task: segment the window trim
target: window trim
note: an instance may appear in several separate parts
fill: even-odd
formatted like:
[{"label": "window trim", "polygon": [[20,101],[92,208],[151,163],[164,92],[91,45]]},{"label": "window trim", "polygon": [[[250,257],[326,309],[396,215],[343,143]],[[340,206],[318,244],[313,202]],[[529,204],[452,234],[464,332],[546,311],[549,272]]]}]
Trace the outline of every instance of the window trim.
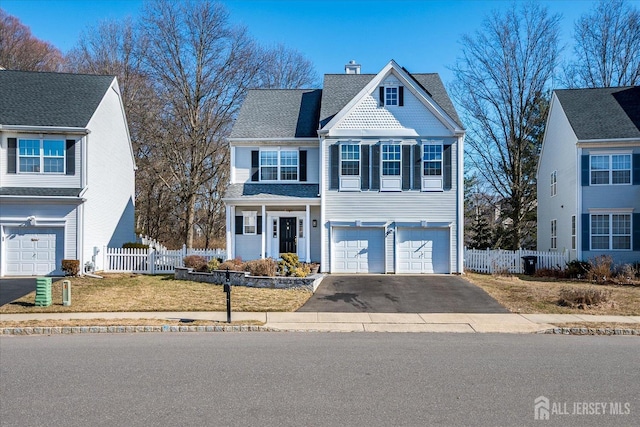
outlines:
[{"label": "window trim", "polygon": [[[339,177],[348,177],[352,178],[356,177],[360,177],[362,172],[361,163],[361,148],[359,142],[348,141],[346,142],[341,142],[339,146],[339,156]],[[358,174],[343,174],[343,162],[358,162]],[[357,160],[343,158],[343,147],[353,147],[357,147]]]},{"label": "window trim", "polygon": [[[242,211],[243,221],[243,235],[257,235],[257,211]],[[250,230],[250,227],[253,227],[253,231],[248,231],[248,227]]]},{"label": "window trim", "polygon": [[[444,191],[444,140],[424,140],[420,142],[421,148],[420,170],[421,184],[421,191]],[[440,175],[425,175],[425,164],[428,162],[439,162],[440,166]],[[425,160],[426,148],[429,146],[439,146],[440,159],[433,159]]]},{"label": "window trim", "polygon": [[551,193],[551,197],[555,197],[557,194],[557,170],[554,170],[551,174],[550,179]]},{"label": "window trim", "polygon": [[[385,107],[392,106],[399,106],[399,85],[385,85],[384,88],[384,105]],[[392,91],[395,90],[395,96],[389,96],[394,94],[390,94],[386,91]],[[389,101],[394,99],[396,103],[393,103],[389,102]]]},{"label": "window trim", "polygon": [[[259,178],[258,182],[265,182],[269,183],[282,182],[300,182],[300,149],[295,149],[276,147],[278,148],[263,148],[259,150],[258,159],[258,172]],[[283,168],[294,167],[291,165],[282,165],[282,153],[286,152],[296,152],[297,161],[295,166],[296,170],[296,179],[282,179],[282,174]],[[262,154],[268,152],[276,152],[276,165],[263,165],[263,159]],[[276,179],[263,179],[263,168],[276,168]]]},{"label": "window trim", "polygon": [[[611,152],[607,153],[589,153],[589,186],[622,185],[632,185],[633,181],[633,157],[631,152]],[[629,159],[629,169],[613,169],[613,156],[627,156]],[[613,181],[613,171],[628,171],[629,175],[629,182],[615,183]],[[592,164],[592,159],[595,157],[607,157],[608,161],[607,165],[607,169],[593,169]],[[594,183],[594,179],[593,176],[594,172],[607,172],[607,183]]]},{"label": "window trim", "polygon": [[551,244],[550,249],[553,250],[557,250],[557,219],[552,219],[551,222],[551,236],[550,234],[551,240]]},{"label": "window trim", "polygon": [[[66,141],[65,139],[34,137],[25,137],[21,138],[16,138],[16,174],[59,175],[66,175],[66,166],[67,156]],[[45,155],[44,145],[45,141],[58,142],[62,144],[62,155],[60,156]],[[27,141],[38,141],[38,151],[37,155],[31,155],[21,154],[21,143]],[[25,158],[38,159],[38,171],[23,171],[21,167],[21,159]],[[49,171],[45,171],[45,159],[62,159],[62,170],[53,172]]]},{"label": "window trim", "polygon": [[[606,212],[598,211],[594,211],[589,213],[589,247],[591,251],[604,251],[627,252],[633,250],[633,216],[631,212],[623,211],[610,211]],[[621,233],[614,234],[614,228],[613,217],[615,216],[624,216],[628,218],[629,228],[629,234],[619,234]],[[593,232],[594,216],[607,216],[607,227],[608,229],[607,234],[594,234]],[[628,248],[613,248],[613,237],[629,237],[629,244]],[[607,235],[607,248],[594,248],[593,237],[602,237]]]},{"label": "window trim", "polygon": [[[402,177],[402,144],[398,141],[381,141],[380,146],[380,171],[381,179]],[[385,147],[397,147],[398,158],[391,160],[385,160],[384,157],[385,153],[384,152]],[[385,174],[384,169],[385,162],[390,163],[397,163],[398,174]]]}]

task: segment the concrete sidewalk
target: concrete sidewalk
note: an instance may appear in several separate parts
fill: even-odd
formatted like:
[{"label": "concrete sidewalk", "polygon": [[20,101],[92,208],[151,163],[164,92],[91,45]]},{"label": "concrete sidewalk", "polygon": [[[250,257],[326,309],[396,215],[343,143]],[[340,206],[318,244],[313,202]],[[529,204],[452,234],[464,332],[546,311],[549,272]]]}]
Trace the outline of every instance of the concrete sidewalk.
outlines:
[{"label": "concrete sidewalk", "polygon": [[[480,332],[503,333],[535,333],[554,328],[554,324],[571,322],[575,323],[606,322],[626,323],[631,328],[640,329],[640,316],[607,316],[585,315],[543,314],[512,314],[446,313],[336,313],[314,312],[232,312],[232,322],[257,321],[265,323],[265,327],[279,330],[314,331],[369,332],[449,332],[472,333]],[[53,320],[110,319],[141,319],[141,325],[145,325],[143,319],[170,319],[226,321],[226,312],[98,312],[96,313],[56,313],[0,314],[0,321]]]}]

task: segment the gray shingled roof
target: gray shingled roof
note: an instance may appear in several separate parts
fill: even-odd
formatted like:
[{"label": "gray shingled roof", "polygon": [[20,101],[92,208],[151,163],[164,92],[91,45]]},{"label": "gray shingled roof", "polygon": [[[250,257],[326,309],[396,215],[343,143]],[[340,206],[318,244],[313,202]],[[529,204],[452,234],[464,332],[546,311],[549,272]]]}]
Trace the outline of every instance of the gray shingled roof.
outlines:
[{"label": "gray shingled roof", "polygon": [[319,107],[321,98],[321,89],[255,89],[249,91],[244,101],[229,138],[284,138],[317,137]]},{"label": "gray shingled roof", "polygon": [[248,183],[244,184],[240,184],[232,184],[228,186],[224,198],[231,199],[237,199],[241,198],[245,199],[253,199],[275,198],[279,199],[286,198],[296,199],[301,198],[319,198],[319,184],[252,184]]},{"label": "gray shingled roof", "polygon": [[640,87],[633,87],[600,88],[592,89],[576,89],[556,90],[555,93],[576,135],[579,140],[631,138],[640,138]]},{"label": "gray shingled roof", "polygon": [[106,76],[41,72],[28,72],[22,71],[0,70],[0,124],[7,125],[78,127],[86,127],[90,119],[113,81],[114,76]]},{"label": "gray shingled roof", "polygon": [[49,197],[78,197],[82,189],[78,188],[57,188],[35,187],[0,187],[0,196],[26,196]]}]

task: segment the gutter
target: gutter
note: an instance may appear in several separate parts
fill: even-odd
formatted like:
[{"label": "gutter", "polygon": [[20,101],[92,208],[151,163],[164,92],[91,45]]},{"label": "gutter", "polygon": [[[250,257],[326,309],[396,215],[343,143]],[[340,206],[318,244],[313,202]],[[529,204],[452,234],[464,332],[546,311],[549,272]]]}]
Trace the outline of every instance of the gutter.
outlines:
[{"label": "gutter", "polygon": [[67,134],[72,134],[87,135],[92,132],[87,128],[75,127],[43,126],[19,125],[0,125],[0,131],[32,132],[35,133],[54,133],[58,134],[62,133]]}]

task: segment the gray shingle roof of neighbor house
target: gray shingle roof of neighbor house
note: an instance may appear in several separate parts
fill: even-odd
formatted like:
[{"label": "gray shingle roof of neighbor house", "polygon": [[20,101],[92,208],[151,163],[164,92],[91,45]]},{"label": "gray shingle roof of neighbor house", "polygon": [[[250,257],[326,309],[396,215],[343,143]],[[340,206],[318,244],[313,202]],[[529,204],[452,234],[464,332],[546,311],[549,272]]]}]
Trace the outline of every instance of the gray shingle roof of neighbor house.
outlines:
[{"label": "gray shingle roof of neighbor house", "polygon": [[224,198],[228,199],[247,198],[254,198],[258,199],[271,198],[290,198],[294,199],[303,198],[319,198],[319,184],[246,184],[240,183],[228,185]]},{"label": "gray shingle roof of neighbor house", "polygon": [[0,70],[0,124],[5,125],[72,127],[86,127],[98,106],[114,79],[114,76],[108,76],[46,72],[35,72],[4,70]]},{"label": "gray shingle roof of neighbor house", "polygon": [[248,92],[232,130],[229,138],[292,138],[317,137],[318,118],[321,95],[321,89],[253,89]]},{"label": "gray shingle roof of neighbor house", "polygon": [[16,196],[59,197],[78,197],[82,189],[80,188],[58,188],[36,187],[0,187],[0,196]]},{"label": "gray shingle roof of neighbor house", "polygon": [[599,88],[589,89],[572,89],[556,90],[555,92],[574,132],[579,140],[587,140],[631,138],[640,138],[640,86],[628,87]]}]

